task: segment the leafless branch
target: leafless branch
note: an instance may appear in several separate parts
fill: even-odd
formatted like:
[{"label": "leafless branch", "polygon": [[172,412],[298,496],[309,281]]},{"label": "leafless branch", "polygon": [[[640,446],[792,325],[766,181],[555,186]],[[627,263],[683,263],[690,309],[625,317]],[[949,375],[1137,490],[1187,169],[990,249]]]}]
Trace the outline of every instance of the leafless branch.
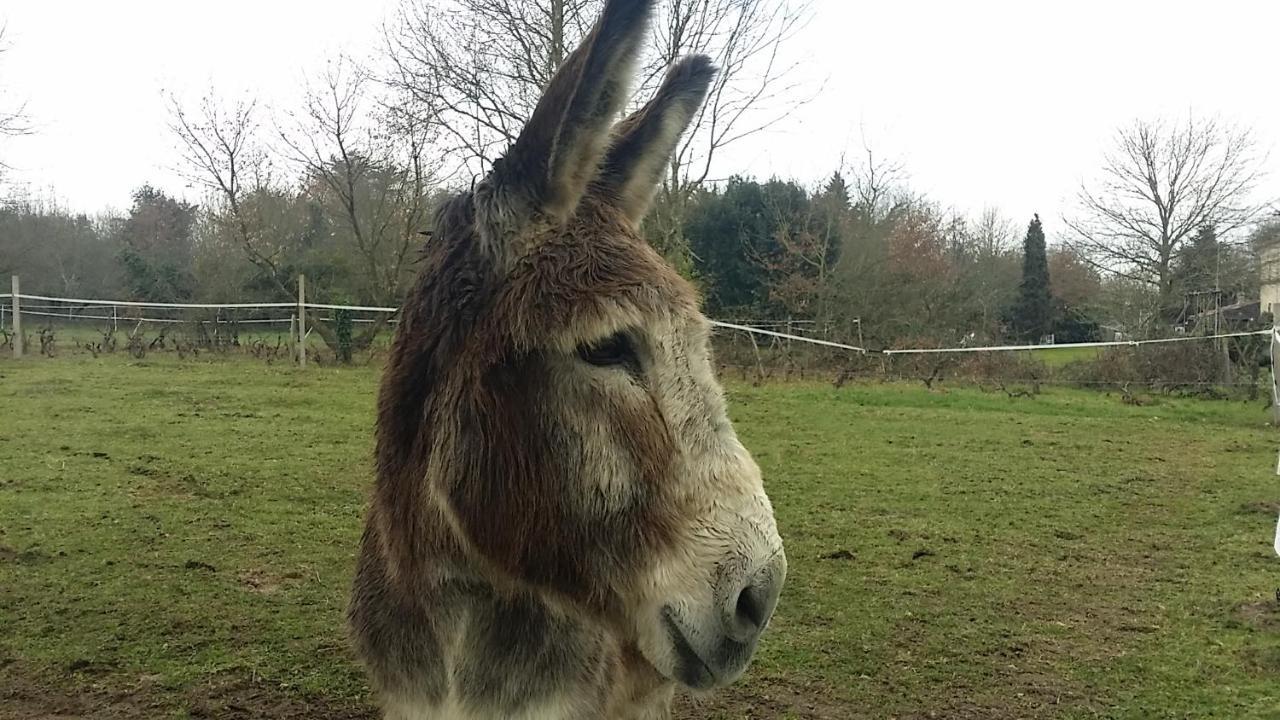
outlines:
[{"label": "leafless branch", "polygon": [[1251,131],[1212,120],[1190,118],[1179,124],[1139,121],[1118,131],[1114,150],[1106,155],[1100,177],[1093,186],[1082,185],[1077,195],[1078,213],[1065,221],[1073,236],[1073,245],[1099,270],[1151,284],[1167,304],[1173,291],[1173,267],[1191,238],[1205,226],[1229,241],[1232,234],[1253,224],[1266,209],[1266,203],[1256,200],[1256,191],[1264,177],[1265,156],[1259,152]]},{"label": "leafless branch", "polygon": [[270,184],[270,170],[265,150],[257,139],[259,106],[255,99],[246,99],[225,105],[211,92],[202,99],[194,110],[187,109],[174,95],[169,95],[170,129],[178,141],[182,163],[178,170],[190,183],[208,189],[225,209],[230,228],[248,257],[269,279],[282,296],[289,296],[288,279],[282,276],[278,261],[280,250],[266,242],[260,230],[262,224],[245,202],[248,197]]},{"label": "leafless branch", "polygon": [[[349,241],[361,266],[363,293],[368,301],[392,305],[399,300],[412,256],[422,237],[417,233],[427,227],[428,193],[434,183],[434,166],[426,160],[433,123],[403,110],[401,103],[378,96],[383,88],[368,71],[347,58],[338,58],[308,87],[302,107],[276,129],[286,156],[300,171],[306,186],[315,188],[315,193]],[[356,344],[361,347],[380,329],[373,323]]]},{"label": "leafless branch", "polygon": [[[444,153],[473,176],[483,173],[488,164],[515,138],[568,48],[577,44],[602,6],[601,0],[552,0],[546,4],[509,0],[405,0],[395,21],[384,30],[385,45],[392,69],[388,82],[402,89],[420,115],[439,122]],[[715,158],[727,147],[770,128],[812,98],[794,79],[796,66],[781,50],[809,18],[809,0],[673,0],[662,5],[653,23],[649,49],[642,64],[637,102],[644,102],[661,81],[666,69],[685,55],[708,54],[719,70],[707,100],[673,155],[670,170],[650,219],[651,237],[662,249],[680,252],[684,211],[692,192],[710,178]]]},{"label": "leafless branch", "polygon": [[[12,138],[32,134],[34,130],[26,111],[26,102],[19,102],[12,105],[8,103],[0,103],[0,138]],[[0,57],[8,50],[5,40],[7,26],[0,24]],[[4,170],[10,167],[4,160],[0,158],[0,170]],[[4,87],[0,83],[0,88]]]},{"label": "leafless branch", "polygon": [[543,89],[571,47],[586,33],[601,4],[600,0],[552,0],[549,4],[505,0],[405,0],[394,21],[384,28],[385,51],[393,69],[386,80],[413,101],[411,106],[418,116],[438,123],[445,143],[443,149],[463,169],[477,176],[516,137]]}]

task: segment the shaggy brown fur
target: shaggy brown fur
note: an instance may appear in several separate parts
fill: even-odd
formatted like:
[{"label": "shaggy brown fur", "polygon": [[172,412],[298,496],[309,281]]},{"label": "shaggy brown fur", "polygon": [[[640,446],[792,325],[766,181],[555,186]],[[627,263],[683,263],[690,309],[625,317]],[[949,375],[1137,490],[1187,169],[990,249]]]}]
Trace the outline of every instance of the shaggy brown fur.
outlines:
[{"label": "shaggy brown fur", "polygon": [[[442,205],[415,284],[406,300],[380,390],[377,424],[377,475],[348,612],[355,643],[393,717],[656,718],[664,716],[675,681],[700,686],[730,680],[741,672],[772,610],[786,565],[754,465],[733,436],[709,372],[695,292],[636,233],[666,158],[704,96],[713,71],[704,57],[674,67],[654,101],[609,134],[652,0],[612,0],[594,31],[557,74],[517,143],[479,187]],[[655,583],[678,583],[682,599],[653,598]]]}]

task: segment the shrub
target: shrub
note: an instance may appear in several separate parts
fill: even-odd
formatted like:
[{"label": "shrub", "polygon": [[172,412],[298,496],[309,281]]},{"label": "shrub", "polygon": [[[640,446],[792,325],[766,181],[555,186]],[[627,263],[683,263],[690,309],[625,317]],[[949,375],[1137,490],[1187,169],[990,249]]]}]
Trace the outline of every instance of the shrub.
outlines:
[{"label": "shrub", "polygon": [[346,364],[351,363],[353,357],[354,347],[353,337],[354,319],[352,311],[345,309],[338,309],[333,311],[334,323],[334,331],[337,341],[335,353],[339,362]]}]

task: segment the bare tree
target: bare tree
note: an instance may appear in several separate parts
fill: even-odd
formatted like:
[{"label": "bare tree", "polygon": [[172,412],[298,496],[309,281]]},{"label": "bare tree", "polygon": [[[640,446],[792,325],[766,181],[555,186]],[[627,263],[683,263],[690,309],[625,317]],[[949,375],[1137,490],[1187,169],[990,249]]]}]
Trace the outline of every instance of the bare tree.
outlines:
[{"label": "bare tree", "polygon": [[454,156],[460,168],[476,176],[515,139],[548,82],[571,47],[577,44],[598,12],[602,0],[552,0],[546,3],[517,0],[404,0],[394,21],[383,32],[392,70],[387,81],[401,90],[421,115],[437,120],[444,135],[444,150]]},{"label": "bare tree", "polygon": [[972,308],[975,329],[993,339],[997,334],[1003,314],[1010,303],[1019,278],[1018,230],[1015,224],[996,209],[988,206],[975,220],[959,219],[953,220],[953,263],[958,267],[957,292],[963,299],[963,303]]},{"label": "bare tree", "polygon": [[[10,138],[30,134],[33,130],[26,112],[25,103],[0,103],[0,138]],[[5,42],[6,26],[0,25],[0,56],[7,52],[8,48]],[[0,172],[10,167],[2,160],[0,160]]]},{"label": "bare tree", "polygon": [[[394,103],[379,103],[374,82],[365,71],[344,58],[330,65],[328,70],[307,93],[301,110],[290,114],[286,129],[277,128],[285,158],[300,170],[304,198],[325,209],[336,232],[325,241],[337,243],[342,257],[351,259],[351,274],[361,301],[385,305],[397,304],[427,221],[429,194],[434,175],[424,159],[428,140],[428,127],[413,114],[400,112]],[[171,128],[179,142],[186,179],[210,191],[216,202],[210,217],[224,237],[231,237],[278,298],[292,297],[294,278],[308,256],[305,223],[296,219],[298,200],[273,178],[272,152],[262,138],[261,109],[252,99],[226,105],[209,94],[191,111],[171,97]],[[329,346],[341,355],[367,347],[389,318],[382,314],[346,344],[329,325],[309,313],[309,323]]]},{"label": "bare tree", "polygon": [[[515,137],[565,53],[587,31],[601,0],[552,0],[546,3],[523,0],[405,0],[396,21],[385,30],[386,46],[392,67],[390,82],[404,90],[422,111],[438,118],[447,151],[464,172],[477,176]],[[694,189],[711,178],[714,158],[726,147],[771,127],[808,98],[798,96],[794,62],[784,59],[782,48],[808,16],[808,0],[671,0],[656,15],[640,84],[647,90],[657,86],[668,67],[686,54],[710,55],[718,70],[707,100],[673,155],[668,174],[647,220],[650,239],[671,256],[687,253],[681,235],[685,210]]]},{"label": "bare tree", "polygon": [[183,106],[176,96],[169,95],[170,129],[178,140],[182,163],[180,171],[187,181],[210,192],[222,210],[229,231],[236,239],[247,257],[262,273],[281,298],[291,297],[290,278],[281,261],[285,250],[263,229],[266,224],[256,212],[252,198],[271,184],[270,165],[266,148],[260,141],[259,105],[252,98],[225,105],[210,91],[193,111]]},{"label": "bare tree", "polygon": [[976,254],[981,258],[999,257],[1014,249],[1017,244],[1017,228],[1013,221],[1002,215],[997,208],[987,206],[969,228],[972,243]]},{"label": "bare tree", "polygon": [[[851,206],[847,225],[837,253],[837,262],[832,270],[833,306],[840,307],[843,313],[857,318],[857,331],[870,331],[868,336],[885,341],[894,336],[899,327],[893,317],[896,313],[901,285],[890,270],[889,255],[890,240],[896,225],[919,199],[912,196],[905,183],[905,172],[901,163],[878,156],[870,147],[864,147],[864,160],[850,168]],[[836,329],[847,334],[855,329],[847,323],[841,324],[837,316]]]},{"label": "bare tree", "polygon": [[1185,123],[1174,125],[1158,122],[1138,121],[1118,132],[1115,150],[1106,156],[1101,178],[1095,187],[1082,186],[1078,194],[1079,212],[1065,222],[1073,232],[1075,246],[1099,269],[1153,286],[1163,308],[1176,307],[1173,267],[1190,239],[1203,227],[1212,227],[1222,238],[1253,223],[1267,206],[1255,200],[1255,191],[1265,172],[1252,133],[1247,129],[1225,125],[1217,121],[1189,118]]},{"label": "bare tree", "polygon": [[[432,166],[424,158],[429,138],[429,122],[399,110],[395,103],[380,103],[376,96],[377,84],[368,72],[345,57],[330,64],[326,71],[307,92],[301,111],[291,114],[289,126],[278,131],[287,156],[297,167],[341,228],[360,267],[363,300],[384,305],[398,304],[402,296],[410,263],[427,223],[428,193],[433,183]],[[370,323],[354,343],[357,349],[366,347],[384,323]]]},{"label": "bare tree", "polygon": [[1149,336],[1160,323],[1162,309],[1154,285],[1119,275],[1112,275],[1103,279],[1095,304],[1095,311],[1103,325],[1121,330],[1130,338]]},{"label": "bare tree", "polygon": [[687,251],[683,237],[683,223],[693,191],[711,178],[715,158],[733,144],[769,129],[814,96],[806,94],[796,78],[797,63],[787,59],[781,50],[809,18],[809,0],[672,0],[654,20],[654,47],[642,85],[660,83],[664,69],[686,54],[710,55],[718,71],[706,101],[672,156],[668,173],[648,221],[650,239],[668,256],[679,257]]},{"label": "bare tree", "polygon": [[[181,171],[188,181],[209,191],[215,200],[211,219],[221,231],[231,236],[280,301],[294,297],[294,276],[297,238],[281,226],[276,200],[279,194],[273,186],[268,148],[261,140],[260,108],[256,100],[249,99],[225,104],[210,91],[191,112],[174,95],[169,97],[171,119],[170,128],[178,140],[183,164]],[[336,333],[311,313],[307,313],[308,325],[316,331],[330,348],[337,349],[339,342]]]},{"label": "bare tree", "polygon": [[874,224],[882,221],[893,214],[896,209],[910,204],[911,198],[905,189],[906,179],[906,172],[901,161],[878,157],[871,147],[864,146],[865,160],[860,166],[853,168],[851,188],[855,207],[859,208],[866,222]]}]

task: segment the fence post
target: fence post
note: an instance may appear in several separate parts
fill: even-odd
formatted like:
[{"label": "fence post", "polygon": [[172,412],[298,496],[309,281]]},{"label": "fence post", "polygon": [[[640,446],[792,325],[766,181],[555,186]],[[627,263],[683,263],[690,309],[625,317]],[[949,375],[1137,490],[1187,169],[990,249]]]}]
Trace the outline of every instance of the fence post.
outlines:
[{"label": "fence post", "polygon": [[298,277],[298,363],[300,369],[305,369],[306,365],[306,331],[305,308],[306,304],[305,295],[305,275],[301,274]]},{"label": "fence post", "polygon": [[[1272,402],[1274,424],[1280,425],[1280,377],[1277,373],[1277,360],[1280,355],[1280,342],[1280,318],[1274,318],[1272,331],[1270,339],[1272,382],[1273,395]],[[1273,549],[1280,556],[1280,519],[1278,517],[1275,537],[1273,543]],[[1280,458],[1278,456],[1276,473],[1280,477]]]},{"label": "fence post", "polygon": [[[1280,359],[1280,318],[1276,318],[1273,325],[1270,341],[1270,353],[1272,377],[1272,394],[1273,424],[1280,426],[1280,376],[1277,369],[1277,363]],[[1276,471],[1280,474],[1280,463]]]},{"label": "fence post", "polygon": [[13,354],[14,358],[22,358],[24,349],[23,346],[23,337],[21,324],[20,295],[20,281],[18,275],[13,275],[11,279],[12,295],[12,326],[14,335],[13,342]]}]

